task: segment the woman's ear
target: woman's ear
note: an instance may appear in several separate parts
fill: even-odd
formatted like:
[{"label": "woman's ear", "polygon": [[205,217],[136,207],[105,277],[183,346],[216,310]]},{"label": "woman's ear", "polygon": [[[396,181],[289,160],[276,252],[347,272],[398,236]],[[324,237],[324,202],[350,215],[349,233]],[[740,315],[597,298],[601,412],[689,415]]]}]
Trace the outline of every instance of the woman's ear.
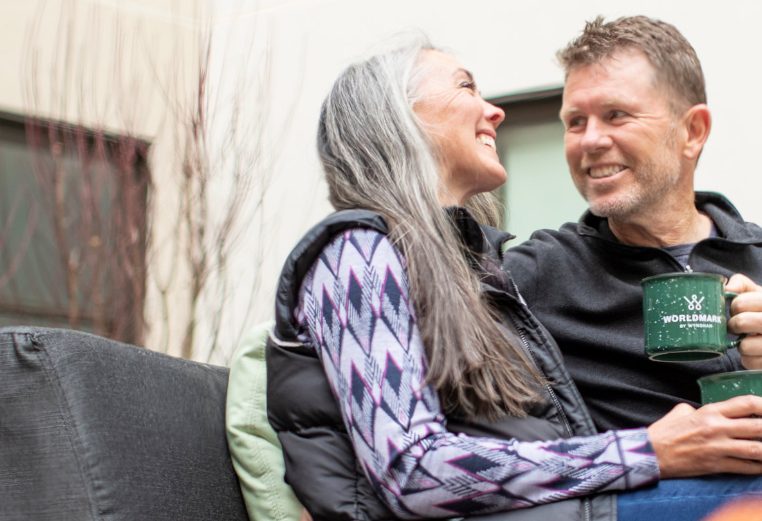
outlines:
[{"label": "woman's ear", "polygon": [[683,154],[687,159],[696,161],[700,155],[704,145],[710,133],[711,127],[711,114],[706,104],[698,104],[693,106],[685,113],[684,120],[684,128],[686,132],[686,139],[683,150]]}]

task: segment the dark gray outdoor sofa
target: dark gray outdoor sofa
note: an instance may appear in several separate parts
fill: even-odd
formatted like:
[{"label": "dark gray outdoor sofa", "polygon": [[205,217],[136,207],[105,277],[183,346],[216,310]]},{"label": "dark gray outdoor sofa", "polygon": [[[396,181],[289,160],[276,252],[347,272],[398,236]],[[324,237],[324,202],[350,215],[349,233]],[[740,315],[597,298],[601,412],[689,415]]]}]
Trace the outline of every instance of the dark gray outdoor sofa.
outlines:
[{"label": "dark gray outdoor sofa", "polygon": [[228,369],[183,360],[83,333],[64,330],[14,327],[0,329],[0,521],[77,521],[81,520],[138,521],[248,520],[226,443],[224,414]]}]

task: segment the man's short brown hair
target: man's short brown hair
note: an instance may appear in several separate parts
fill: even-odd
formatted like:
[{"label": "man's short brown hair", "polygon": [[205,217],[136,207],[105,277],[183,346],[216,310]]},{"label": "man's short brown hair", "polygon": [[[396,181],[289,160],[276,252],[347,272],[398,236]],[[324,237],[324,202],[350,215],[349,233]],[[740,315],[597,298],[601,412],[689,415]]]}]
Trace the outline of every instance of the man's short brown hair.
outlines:
[{"label": "man's short brown hair", "polygon": [[642,52],[654,68],[657,82],[671,90],[677,99],[671,100],[674,108],[681,110],[696,104],[706,103],[705,81],[700,62],[693,47],[677,29],[670,24],[643,16],[623,17],[610,22],[604,22],[604,18],[600,16],[591,22],[587,22],[581,35],[558,52],[557,56],[567,76],[576,67],[598,63],[620,51],[635,50]]}]

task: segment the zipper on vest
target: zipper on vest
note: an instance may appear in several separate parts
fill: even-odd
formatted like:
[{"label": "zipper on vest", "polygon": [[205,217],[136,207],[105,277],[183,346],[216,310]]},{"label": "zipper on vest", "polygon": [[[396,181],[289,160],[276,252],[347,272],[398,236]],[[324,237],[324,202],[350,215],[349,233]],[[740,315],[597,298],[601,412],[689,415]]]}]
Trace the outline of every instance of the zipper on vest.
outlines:
[{"label": "zipper on vest", "polygon": [[[557,410],[568,435],[572,437],[574,434],[569,421],[550,383],[546,383],[545,388],[549,395],[554,406]],[[525,352],[527,353],[539,371],[544,374],[536,357],[530,348],[526,336],[521,328],[518,327],[513,316],[509,313],[510,318],[513,325],[518,334]],[[517,295],[520,295],[518,288],[512,278],[511,281],[513,288]]]},{"label": "zipper on vest", "polygon": [[[569,437],[573,437],[574,434],[567,416],[560,403],[557,396],[550,383],[546,383],[545,386],[547,392],[562,421],[562,423]],[[509,314],[510,319],[521,340],[523,348],[540,372],[543,373],[542,369],[530,347],[522,328],[518,327],[512,314]],[[579,498],[583,504],[584,521],[592,521],[592,515],[591,499],[586,496]],[[511,278],[511,283],[516,294],[524,306],[526,306],[515,282]]]},{"label": "zipper on vest", "polygon": [[[574,436],[574,431],[572,431],[571,425],[564,411],[561,407],[561,403],[558,399],[555,392],[550,384],[546,382],[545,389],[548,393],[552,402],[563,422],[563,424],[569,437]],[[540,371],[542,373],[543,372],[538,363],[536,358],[529,347],[526,337],[521,329],[517,328],[515,329],[517,330],[525,351],[529,354],[529,356]]]},{"label": "zipper on vest", "polygon": [[[562,408],[560,402],[550,384],[548,382],[545,386],[553,404],[556,409],[569,436],[573,437],[573,432],[565,412]],[[536,358],[529,347],[528,342],[522,330],[516,326],[514,321],[514,326],[518,333],[524,349],[541,372],[542,372]],[[589,497],[581,497],[580,500],[582,501],[584,513],[584,521],[591,521],[592,517],[591,506],[591,501]]]},{"label": "zipper on vest", "polygon": [[588,497],[586,496],[581,499],[583,499],[584,509],[584,517],[585,521],[590,521],[592,518],[591,506],[592,500]]}]

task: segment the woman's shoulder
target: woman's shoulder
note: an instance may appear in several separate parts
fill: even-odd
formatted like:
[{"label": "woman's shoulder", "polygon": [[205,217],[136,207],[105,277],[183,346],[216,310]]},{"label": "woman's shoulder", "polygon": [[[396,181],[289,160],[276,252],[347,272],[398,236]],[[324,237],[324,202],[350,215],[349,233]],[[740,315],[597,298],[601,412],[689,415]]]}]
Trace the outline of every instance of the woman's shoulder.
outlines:
[{"label": "woman's shoulder", "polygon": [[308,242],[323,239],[323,243],[345,230],[352,229],[369,229],[383,234],[387,234],[389,229],[385,219],[381,214],[373,211],[361,209],[348,209],[334,212],[323,219],[312,227],[304,236],[301,242]]},{"label": "woman's shoulder", "polygon": [[398,250],[391,243],[387,236],[389,230],[386,221],[382,215],[376,212],[362,209],[350,209],[335,212],[312,227],[295,246],[285,260],[278,281],[276,293],[276,328],[283,338],[295,336],[292,321],[292,312],[298,305],[300,290],[308,274],[314,275],[315,271],[322,266],[335,276],[339,275],[338,265],[352,268],[353,272],[359,272],[359,263],[373,262],[377,266],[381,263],[387,262],[390,267],[400,266],[404,268],[404,261]]},{"label": "woman's shoulder", "polygon": [[293,248],[285,260],[281,274],[281,279],[292,279],[301,280],[320,255],[322,251],[346,231],[353,229],[368,229],[384,235],[388,233],[388,227],[384,219],[380,214],[366,210],[353,209],[334,212],[309,229]]},{"label": "woman's shoulder", "polygon": [[314,262],[310,271],[314,272],[316,267],[323,266],[335,276],[349,272],[355,277],[360,277],[364,273],[374,273],[376,277],[389,273],[397,274],[404,269],[405,263],[403,255],[386,234],[376,229],[359,227],[350,227],[338,233],[324,246]]}]

